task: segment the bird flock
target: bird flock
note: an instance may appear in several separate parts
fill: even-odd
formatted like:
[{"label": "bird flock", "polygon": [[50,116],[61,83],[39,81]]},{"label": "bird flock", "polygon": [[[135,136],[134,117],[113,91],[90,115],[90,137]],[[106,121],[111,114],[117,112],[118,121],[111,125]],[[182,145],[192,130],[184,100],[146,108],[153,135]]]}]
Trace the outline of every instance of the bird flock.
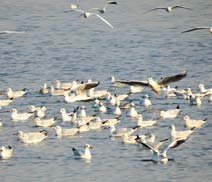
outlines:
[{"label": "bird flock", "polygon": [[[167,110],[154,110],[155,103],[151,101],[149,95],[154,94],[156,101],[159,96],[165,99],[173,98],[187,101],[189,105],[196,105],[201,106],[200,102],[192,102],[197,96],[200,98],[206,97],[211,103],[212,88],[205,88],[203,84],[199,84],[198,93],[193,93],[190,88],[178,89],[180,88],[171,88],[170,84],[186,79],[188,73],[185,71],[175,75],[163,77],[157,81],[148,77],[146,81],[136,80],[119,80],[112,76],[110,83],[110,88],[101,89],[97,89],[101,83],[90,79],[86,81],[81,81],[75,80],[68,82],[63,82],[56,80],[48,86],[47,83],[43,83],[37,93],[44,97],[53,97],[64,98],[60,101],[71,105],[75,104],[79,105],[70,112],[68,108],[58,108],[58,114],[51,116],[46,116],[46,110],[51,109],[43,105],[41,106],[29,105],[24,112],[19,110],[17,106],[13,107],[13,102],[21,98],[27,97],[27,92],[31,92],[26,89],[15,91],[11,88],[1,91],[0,104],[2,112],[10,113],[11,122],[13,122],[17,130],[17,139],[24,144],[33,145],[47,140],[50,134],[54,133],[55,138],[71,137],[75,137],[79,136],[83,133],[95,131],[101,133],[107,131],[108,138],[116,138],[124,144],[135,144],[140,145],[151,151],[152,155],[148,160],[149,161],[166,163],[171,160],[166,154],[169,150],[177,147],[190,139],[193,133],[195,133],[203,126],[207,123],[207,118],[202,119],[198,118],[193,119],[188,113],[184,116],[180,118],[184,122],[185,129],[181,131],[176,130],[176,125],[172,124],[167,128],[169,135],[158,142],[156,140],[156,136],[151,129],[157,127],[158,132],[160,129],[160,123],[164,123],[167,120],[174,120],[179,117],[181,110],[179,104],[174,108],[167,108]],[[91,160],[92,156],[90,149],[94,146],[85,143],[84,150],[80,150],[73,146],[72,150],[74,158],[78,159]],[[9,144],[8,146],[2,145],[0,152],[1,158],[5,160],[13,156],[13,151],[16,147]],[[20,130],[18,126],[19,122],[23,123],[25,122],[30,123],[31,128],[26,131]],[[145,119],[140,109],[148,109],[152,114],[152,119]],[[130,92],[119,94],[123,87],[127,87]],[[138,91],[131,93],[132,87],[139,87]],[[1,118],[1,128],[4,129],[4,118]],[[94,112],[90,116],[87,111],[87,107]],[[122,122],[128,117],[129,122]],[[36,131],[33,127],[36,126]]]},{"label": "bird flock", "polygon": [[[154,111],[154,107],[158,104],[152,102],[148,92],[153,92],[156,102],[158,97],[163,97],[163,99],[179,99],[188,102],[188,106],[195,105],[201,107],[203,98],[207,98],[210,103],[212,102],[212,88],[205,88],[204,84],[199,84],[195,94],[191,88],[172,88],[170,84],[186,79],[188,76],[186,70],[178,74],[161,78],[156,80],[150,77],[145,80],[119,80],[112,76],[110,83],[111,87],[100,90],[96,89],[102,83],[99,81],[92,81],[91,79],[84,81],[73,80],[68,82],[62,82],[57,80],[52,84],[43,83],[37,92],[44,97],[53,97],[64,98],[60,101],[71,105],[77,102],[78,106],[71,112],[66,108],[58,108],[58,113],[53,116],[47,116],[46,112],[49,108],[44,105],[29,105],[25,111],[19,111],[19,107],[13,107],[13,102],[20,98],[28,97],[29,90],[25,88],[21,90],[13,90],[13,88],[8,88],[0,91],[0,106],[1,112],[6,112],[10,113],[11,122],[15,124],[17,139],[24,144],[33,145],[48,140],[50,134],[54,131],[55,139],[66,137],[79,136],[83,133],[96,131],[100,133],[108,130],[108,138],[117,138],[117,142],[120,141],[125,144],[133,144],[144,147],[141,150],[148,149],[151,153],[149,161],[166,163],[172,159],[167,156],[168,151],[177,147],[190,140],[194,133],[198,133],[198,129],[207,124],[207,118],[194,118],[187,113],[183,117],[179,117],[182,108],[178,105],[172,109],[167,106],[167,110]],[[107,8],[118,5],[118,1],[107,1],[102,8],[92,8],[88,10],[81,10],[79,4],[70,3],[69,8],[66,12],[73,12],[80,13],[80,17],[88,18],[93,15],[98,18],[111,28],[115,27],[107,20],[103,16],[106,12]],[[166,138],[160,139],[150,129],[155,128],[160,131],[161,122],[165,122],[168,120],[176,120],[176,118],[185,122],[185,129],[180,131],[175,128],[179,127],[172,124],[166,129],[170,133]],[[92,160],[92,154],[91,150],[93,146],[89,144],[84,144],[84,151],[72,146],[72,155],[77,159]],[[12,157],[17,146],[6,145],[2,145],[0,149],[0,156],[4,161]],[[165,7],[159,7],[143,12],[148,13],[158,10],[164,10],[169,13],[175,9],[193,10],[191,8],[180,5]],[[18,122],[27,122],[31,124],[27,131],[19,130]],[[204,29],[208,29],[212,34],[212,28],[207,26],[197,27],[181,32],[184,33]],[[152,119],[145,119],[140,109],[148,109],[152,114]],[[88,116],[84,102],[94,113]],[[23,33],[14,31],[1,31],[0,34]],[[121,94],[117,94],[122,91],[123,87],[129,87],[129,92]],[[0,116],[0,126],[4,131],[4,118]],[[129,119],[129,121],[124,123],[122,118]],[[69,127],[63,123],[69,124]]]}]

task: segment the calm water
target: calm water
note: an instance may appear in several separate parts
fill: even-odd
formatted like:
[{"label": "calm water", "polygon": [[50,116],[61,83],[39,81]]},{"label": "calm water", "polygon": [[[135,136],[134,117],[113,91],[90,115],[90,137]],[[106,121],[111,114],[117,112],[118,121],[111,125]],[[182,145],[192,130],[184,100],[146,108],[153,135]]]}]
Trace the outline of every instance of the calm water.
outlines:
[{"label": "calm water", "polygon": [[[25,97],[15,100],[10,106],[2,108],[3,111],[13,108],[23,111],[30,105],[44,105],[48,108],[47,117],[57,116],[60,125],[71,127],[67,124],[61,123],[58,111],[62,106],[70,111],[80,103],[66,104],[62,97],[41,96],[38,92],[42,83],[50,84],[56,79],[67,81],[76,79],[85,81],[89,78],[100,82],[99,89],[108,89],[113,93],[124,93],[128,91],[127,86],[121,89],[112,87],[108,78],[112,75],[122,79],[137,79],[144,80],[149,77],[158,78],[178,73],[184,70],[188,70],[188,76],[176,84],[181,88],[190,87],[197,93],[199,83],[204,83],[207,87],[211,87],[212,53],[212,35],[206,30],[198,31],[185,34],[179,33],[194,26],[211,26],[212,8],[212,0],[182,1],[160,0],[156,1],[124,0],[118,1],[119,5],[110,7],[104,16],[115,28],[111,29],[98,19],[93,17],[86,20],[79,17],[79,13],[63,13],[67,9],[68,1],[62,0],[36,0],[1,0],[0,5],[0,30],[9,30],[26,31],[22,34],[0,35],[0,91],[10,87],[15,89],[28,88],[28,93]],[[177,149],[170,151],[169,156],[175,158],[175,162],[170,162],[166,165],[140,161],[151,157],[149,151],[139,151],[136,145],[123,145],[119,139],[113,140],[109,138],[109,130],[93,131],[81,134],[77,137],[57,139],[52,130],[48,128],[49,136],[43,143],[35,145],[25,145],[17,140],[15,133],[19,130],[29,131],[38,129],[34,127],[32,121],[25,123],[12,123],[9,113],[1,113],[0,117],[3,121],[4,126],[0,131],[0,145],[12,145],[14,149],[14,155],[10,160],[0,161],[0,177],[1,181],[61,181],[162,181],[211,181],[212,155],[211,133],[212,129],[211,106],[205,97],[201,107],[192,106],[185,100],[157,98],[146,88],[143,93],[131,96],[137,104],[140,96],[148,92],[153,103],[152,109],[165,109],[172,108],[179,104],[182,109],[181,115],[173,120],[160,121],[157,126],[148,130],[158,135],[158,140],[167,136],[169,132],[168,126],[174,122],[178,129],[183,129],[182,117],[187,113],[193,118],[208,118],[208,124],[195,132],[191,140]],[[92,151],[93,158],[90,163],[73,159],[71,148],[83,146],[86,142],[94,147]],[[154,7],[171,5],[173,4],[181,4],[191,7],[193,11],[179,9],[169,14],[162,11],[157,11],[143,14],[143,12]],[[77,1],[85,10],[95,6],[101,7],[104,1],[100,0]],[[152,118],[157,116],[151,109],[147,110],[138,105],[137,110],[142,113],[144,118]],[[123,113],[120,126],[132,126],[136,124]],[[88,114],[96,114],[91,103],[82,103],[86,105]],[[106,114],[101,117],[112,117],[112,114]]]}]

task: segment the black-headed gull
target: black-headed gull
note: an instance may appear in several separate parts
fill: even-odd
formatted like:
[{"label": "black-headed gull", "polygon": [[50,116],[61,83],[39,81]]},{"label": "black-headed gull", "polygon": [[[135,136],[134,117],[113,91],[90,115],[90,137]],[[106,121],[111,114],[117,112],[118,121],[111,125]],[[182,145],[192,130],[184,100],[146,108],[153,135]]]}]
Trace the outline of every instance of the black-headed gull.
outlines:
[{"label": "black-headed gull", "polygon": [[175,125],[173,124],[170,126],[171,130],[171,138],[173,139],[184,138],[185,139],[186,138],[194,132],[194,130],[193,129],[195,128],[185,130],[181,131],[177,131]]},{"label": "black-headed gull", "polygon": [[57,118],[55,117],[54,117],[47,119],[42,119],[38,117],[37,116],[34,120],[35,125],[41,127],[50,127],[54,124],[55,124]]},{"label": "black-headed gull", "polygon": [[52,129],[56,130],[55,131],[57,136],[59,137],[68,136],[72,136],[76,135],[79,131],[79,129],[78,128],[74,128],[64,129],[60,126],[58,125]]},{"label": "black-headed gull", "polygon": [[199,119],[192,119],[187,115],[183,117],[183,119],[185,122],[185,127],[191,129],[195,128],[199,128],[203,126],[207,121],[207,118],[203,120]]},{"label": "black-headed gull", "polygon": [[160,117],[164,119],[168,118],[171,119],[176,118],[180,111],[180,109],[179,105],[174,109],[169,109],[165,111],[163,109],[160,113]]},{"label": "black-headed gull", "polygon": [[16,98],[21,97],[26,94],[26,88],[25,88],[22,90],[17,91],[13,91],[12,88],[8,88],[7,91],[7,96],[9,99],[12,98]]},{"label": "black-headed gull", "polygon": [[27,120],[35,114],[33,113],[18,113],[16,109],[13,108],[10,112],[12,112],[11,115],[11,119],[14,121],[23,121]]}]

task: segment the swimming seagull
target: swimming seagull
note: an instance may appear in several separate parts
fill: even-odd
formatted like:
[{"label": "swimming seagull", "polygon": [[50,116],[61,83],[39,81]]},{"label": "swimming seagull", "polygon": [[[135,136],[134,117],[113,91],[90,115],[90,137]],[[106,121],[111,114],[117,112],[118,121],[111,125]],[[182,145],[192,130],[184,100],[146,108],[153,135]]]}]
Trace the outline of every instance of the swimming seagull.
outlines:
[{"label": "swimming seagull", "polygon": [[91,149],[93,148],[88,144],[87,143],[84,147],[84,151],[81,151],[73,147],[72,149],[74,156],[76,159],[80,159],[91,160],[92,156],[90,150]]},{"label": "swimming seagull", "polygon": [[141,144],[152,152],[152,156],[151,161],[156,162],[163,162],[165,163],[169,161],[170,160],[172,160],[167,157],[167,153],[169,149],[172,149],[177,147],[183,143],[187,140],[188,140],[188,136],[187,138],[183,138],[177,139],[173,141],[161,152],[156,148],[148,144],[143,142],[138,138],[138,140],[136,139],[137,142]]},{"label": "swimming seagull", "polygon": [[208,29],[211,34],[212,32],[212,27],[204,26],[200,26],[202,27],[196,27],[182,32],[180,33],[185,33],[198,30]]},{"label": "swimming seagull", "polygon": [[180,5],[176,5],[172,6],[164,7],[159,7],[151,9],[143,13],[145,13],[150,12],[156,10],[164,10],[168,12],[170,12],[174,9],[179,8],[188,9],[186,10],[191,10],[193,9]]},{"label": "swimming seagull", "polygon": [[102,9],[98,8],[91,8],[89,11],[97,10],[99,13],[104,14],[106,10],[106,7],[107,9],[108,5],[113,4],[111,5],[115,5],[119,4],[115,1],[109,1],[107,2],[106,2],[104,7]]},{"label": "swimming seagull", "polygon": [[110,28],[114,28],[113,25],[112,25],[104,18],[98,14],[87,11],[85,11],[78,9],[73,9],[73,11],[76,11],[81,13],[80,17],[81,16],[84,16],[82,17],[87,18],[91,16],[95,16],[102,20],[103,22],[107,24]]},{"label": "swimming seagull", "polygon": [[207,122],[207,118],[203,120],[199,119],[192,119],[187,115],[183,117],[183,119],[185,122],[185,127],[190,129],[195,128],[199,128],[203,126],[201,125],[203,125]]}]

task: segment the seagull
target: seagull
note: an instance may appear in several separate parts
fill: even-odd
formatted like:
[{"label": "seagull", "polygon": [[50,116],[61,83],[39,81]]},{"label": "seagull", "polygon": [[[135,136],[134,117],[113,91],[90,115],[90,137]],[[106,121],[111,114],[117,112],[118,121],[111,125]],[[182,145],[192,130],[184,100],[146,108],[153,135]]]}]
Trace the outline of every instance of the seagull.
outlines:
[{"label": "seagull", "polygon": [[178,106],[174,109],[170,109],[165,111],[161,111],[160,113],[160,117],[164,119],[167,118],[171,119],[176,118],[180,111],[179,105],[176,105]]},{"label": "seagull", "polygon": [[76,159],[80,159],[91,160],[92,156],[90,150],[91,149],[93,148],[88,144],[87,143],[84,147],[84,151],[81,151],[73,147],[72,149],[74,156]]},{"label": "seagull", "polygon": [[67,136],[73,136],[77,134],[79,130],[77,129],[79,128],[75,128],[63,129],[61,126],[57,125],[57,126],[52,128],[55,130],[56,134],[58,137]]},{"label": "seagull", "polygon": [[193,119],[191,119],[187,114],[186,117],[185,115],[183,119],[185,122],[185,127],[191,129],[195,128],[199,128],[203,126],[201,125],[203,125],[207,122],[207,118],[203,120],[197,119],[199,120]]},{"label": "seagull", "polygon": [[72,85],[73,85],[72,82],[62,82],[58,80],[55,80],[54,84],[56,89],[66,89],[64,90],[69,89],[71,89]]},{"label": "seagull", "polygon": [[13,91],[12,88],[8,88],[7,91],[7,96],[9,99],[12,98],[16,98],[21,97],[26,94],[26,88],[25,88],[22,90],[17,91]]},{"label": "seagull", "polygon": [[205,84],[199,84],[198,86],[200,90],[200,93],[203,94],[209,94],[207,95],[212,94],[212,88],[210,88],[206,89],[204,85]]},{"label": "seagull", "polygon": [[49,127],[53,125],[56,121],[57,118],[55,117],[53,117],[49,119],[41,119],[38,117],[37,116],[34,120],[35,125],[41,127]]},{"label": "seagull", "polygon": [[40,92],[42,94],[48,94],[49,90],[46,83],[44,83],[41,85]]},{"label": "seagull", "polygon": [[38,107],[36,111],[36,117],[41,118],[43,118],[45,115],[46,107],[44,106],[42,107]]},{"label": "seagull", "polygon": [[78,4],[74,4],[73,3],[69,4],[69,6],[70,10],[74,10],[80,7],[79,6]]},{"label": "seagull", "polygon": [[18,131],[18,138],[24,143],[28,144],[39,143],[45,139],[46,137],[47,139],[48,133],[46,130],[41,130],[43,131],[33,132],[29,132],[27,133],[22,131]]},{"label": "seagull", "polygon": [[87,18],[91,16],[96,16],[97,17],[105,23],[111,28],[114,28],[112,24],[110,23],[104,18],[98,14],[87,11],[85,11],[78,9],[73,9],[73,11],[76,11],[81,13],[80,17],[81,16],[84,16],[82,17]]},{"label": "seagull", "polygon": [[72,118],[71,113],[67,113],[65,108],[61,108],[59,112],[61,113],[62,121],[64,122],[68,122],[72,121]]},{"label": "seagull", "polygon": [[0,100],[0,107],[5,106],[7,106],[15,99],[12,98],[8,99]]},{"label": "seagull", "polygon": [[149,120],[143,121],[143,118],[141,114],[138,114],[137,119],[137,125],[141,127],[141,128],[146,127],[150,127],[154,125],[157,121],[158,120]]},{"label": "seagull", "polygon": [[200,26],[202,27],[196,27],[182,32],[180,33],[185,33],[198,30],[208,29],[211,34],[212,32],[212,27],[204,26]]},{"label": "seagull", "polygon": [[135,108],[135,104],[132,102],[130,107],[129,116],[132,118],[136,118],[138,115],[138,113]]},{"label": "seagull", "polygon": [[4,147],[6,146],[2,146],[0,149],[0,155],[1,159],[8,159],[12,157],[13,153],[13,148],[10,146]]},{"label": "seagull", "polygon": [[11,117],[13,121],[24,121],[28,119],[34,115],[34,113],[18,113],[16,109],[13,109],[9,112],[12,112]]},{"label": "seagull", "polygon": [[147,86],[151,88],[153,92],[158,93],[160,92],[161,88],[162,88],[173,82],[175,82],[179,81],[187,76],[187,72],[185,71],[183,71],[183,72],[176,75],[166,77],[159,79],[161,80],[155,81],[153,78],[149,77],[147,81],[130,80],[118,80],[114,82],[119,83],[130,85],[142,86],[146,86],[147,88]]},{"label": "seagull", "polygon": [[141,105],[145,106],[143,107],[148,107],[152,105],[151,100],[150,100],[148,95],[143,96],[145,97],[140,98],[140,101],[139,101]]},{"label": "seagull", "polygon": [[161,162],[166,163],[170,160],[167,156],[167,153],[169,149],[172,149],[177,147],[183,143],[187,140],[188,140],[188,136],[187,138],[182,138],[174,140],[161,152],[156,148],[152,146],[149,144],[142,142],[139,138],[138,140],[136,139],[137,142],[141,144],[152,152],[152,156],[151,161],[156,162]]},{"label": "seagull", "polygon": [[145,13],[150,12],[156,10],[164,10],[168,12],[170,12],[174,9],[179,8],[188,9],[186,10],[191,10],[193,9],[180,5],[176,5],[172,6],[164,7],[159,7],[151,9],[143,13]]},{"label": "seagull", "polygon": [[170,128],[171,128],[171,137],[172,139],[176,139],[180,138],[180,139],[184,138],[185,139],[186,138],[194,132],[193,130],[194,128],[186,130],[180,131],[176,131],[175,125],[173,123]]},{"label": "seagull", "polygon": [[98,8],[91,8],[89,11],[97,10],[99,13],[104,14],[106,10],[106,7],[107,9],[108,5],[113,4],[111,5],[115,5],[119,4],[115,1],[108,1],[108,3],[107,1],[102,9]]}]

